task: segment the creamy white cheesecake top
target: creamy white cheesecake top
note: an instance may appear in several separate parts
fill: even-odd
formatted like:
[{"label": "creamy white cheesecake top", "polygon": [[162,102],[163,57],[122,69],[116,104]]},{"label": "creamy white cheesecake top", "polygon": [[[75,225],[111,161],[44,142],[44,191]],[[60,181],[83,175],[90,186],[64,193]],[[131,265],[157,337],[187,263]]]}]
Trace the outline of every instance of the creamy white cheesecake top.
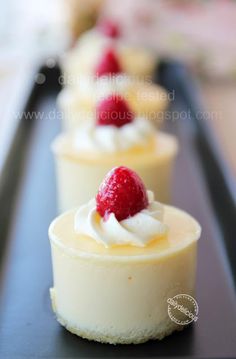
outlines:
[{"label": "creamy white cheesecake top", "polygon": [[154,259],[162,260],[164,258],[175,255],[181,251],[183,251],[195,243],[199,239],[201,232],[201,228],[198,222],[191,216],[187,213],[181,210],[171,206],[164,205],[164,210],[163,223],[168,226],[168,232],[166,236],[159,237],[150,242],[145,247],[126,245],[128,244],[112,246],[108,248],[90,236],[79,234],[75,231],[75,219],[77,211],[76,209],[66,212],[55,219],[50,226],[49,231],[50,241],[69,255],[76,258],[77,256],[85,258],[118,261],[144,261]]}]

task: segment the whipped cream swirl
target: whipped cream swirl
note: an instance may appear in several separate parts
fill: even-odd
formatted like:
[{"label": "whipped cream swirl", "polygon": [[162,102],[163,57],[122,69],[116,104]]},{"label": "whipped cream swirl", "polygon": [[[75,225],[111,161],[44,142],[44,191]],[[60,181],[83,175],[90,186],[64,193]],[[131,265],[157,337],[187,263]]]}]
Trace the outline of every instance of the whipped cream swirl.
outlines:
[{"label": "whipped cream swirl", "polygon": [[64,58],[65,64],[68,69],[70,73],[74,71],[76,76],[78,75],[77,69],[83,69],[83,73],[87,73],[88,74],[94,71],[96,65],[100,59],[105,50],[112,47],[117,48],[118,41],[109,37],[105,36],[95,29],[92,29],[82,34],[77,42],[75,46]]},{"label": "whipped cream swirl", "polygon": [[109,215],[108,219],[104,220],[100,216],[96,210],[96,204],[95,199],[92,200],[87,204],[83,206],[76,212],[74,225],[76,233],[86,235],[92,238],[97,242],[104,245],[106,248],[116,245],[130,245],[142,247],[146,246],[149,242],[155,238],[161,237],[167,233],[167,226],[163,222],[163,214],[164,208],[162,204],[154,200],[154,196],[151,191],[147,191],[148,199],[149,203],[148,207],[135,215],[119,222],[113,213]]},{"label": "whipped cream swirl", "polygon": [[117,42],[117,39],[114,39],[104,35],[95,29],[93,29],[83,33],[79,38],[79,39],[72,52],[76,54],[77,56],[77,61],[80,62],[81,57],[87,58],[85,59],[92,64],[96,64],[99,59],[100,55],[102,54],[105,49],[111,46],[115,46]]},{"label": "whipped cream swirl", "polygon": [[130,123],[126,124],[121,127],[117,127],[112,125],[104,126],[96,126],[90,121],[84,125],[82,125],[74,135],[74,146],[77,151],[86,152],[108,153],[112,153],[121,151],[125,151],[136,147],[140,148],[144,148],[150,144],[152,140],[155,135],[155,130],[151,124],[147,119],[143,118],[136,118]]}]

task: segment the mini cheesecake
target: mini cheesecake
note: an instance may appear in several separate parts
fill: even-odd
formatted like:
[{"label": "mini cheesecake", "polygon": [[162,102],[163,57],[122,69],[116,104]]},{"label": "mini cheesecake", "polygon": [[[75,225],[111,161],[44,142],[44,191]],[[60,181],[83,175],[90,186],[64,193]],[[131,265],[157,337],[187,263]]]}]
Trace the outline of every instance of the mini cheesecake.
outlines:
[{"label": "mini cheesecake", "polygon": [[58,106],[62,114],[62,128],[66,131],[71,131],[77,129],[81,124],[92,120],[95,115],[97,101],[104,98],[109,92],[115,92],[124,96],[132,109],[136,114],[147,118],[157,126],[155,127],[161,127],[164,121],[165,115],[165,111],[168,105],[168,96],[166,91],[160,86],[152,83],[138,82],[128,79],[124,76],[119,80],[117,76],[106,80],[105,78],[101,80],[91,80],[82,79],[80,85],[74,88],[70,87],[66,87],[62,89],[58,96],[57,101]]},{"label": "mini cheesecake", "polygon": [[121,39],[121,30],[117,24],[110,20],[104,20],[98,23],[96,27],[88,31],[81,36],[74,47],[64,55],[61,60],[61,65],[63,73],[64,74],[66,83],[73,78],[85,73],[90,74],[96,65],[100,55],[106,48],[111,46],[115,48],[122,67],[127,74],[140,77],[152,77],[157,63],[156,57],[149,49],[134,46],[126,43]]},{"label": "mini cheesecake", "polygon": [[[114,166],[125,165],[137,171],[147,187],[151,189],[160,200],[168,203],[170,200],[170,186],[172,174],[173,163],[177,153],[178,147],[177,141],[175,137],[171,135],[156,131],[148,120],[144,118],[135,117],[126,102],[125,108],[122,104],[125,100],[117,101],[117,96],[111,96],[101,101],[97,106],[97,124],[93,123],[82,126],[75,132],[69,132],[60,134],[54,141],[52,147],[55,159],[57,179],[59,212],[62,212],[82,204],[86,202],[95,195],[98,187],[106,173]],[[104,120],[99,117],[99,113],[105,115]],[[115,113],[117,120],[113,121]],[[113,104],[115,106],[112,111]],[[121,108],[115,108],[121,106]]]},{"label": "mini cheesecake", "polygon": [[177,324],[168,317],[168,299],[178,294],[184,293],[193,296],[195,292],[195,282],[197,242],[202,230],[194,218],[179,209],[156,202],[152,193],[146,190],[140,178],[132,171],[124,167],[112,169],[101,186],[96,198],[83,206],[65,213],[54,220],[49,228],[52,256],[54,284],[50,291],[53,309],[59,322],[71,332],[81,337],[105,343],[118,344],[142,343],[152,339],[161,339],[175,331],[183,329],[183,326]]},{"label": "mini cheesecake", "polygon": [[59,108],[62,112],[63,126],[64,130],[72,130],[79,126],[83,121],[87,122],[89,119],[93,118],[97,102],[105,97],[111,92],[115,92],[123,96],[128,102],[133,111],[140,116],[144,116],[159,124],[163,123],[164,116],[163,114],[168,104],[168,96],[166,91],[160,86],[138,78],[128,76],[125,72],[119,60],[114,48],[109,48],[100,55],[99,60],[91,73],[86,73],[80,74],[77,78],[71,77],[70,82],[75,86],[66,86],[60,93],[57,100]]}]

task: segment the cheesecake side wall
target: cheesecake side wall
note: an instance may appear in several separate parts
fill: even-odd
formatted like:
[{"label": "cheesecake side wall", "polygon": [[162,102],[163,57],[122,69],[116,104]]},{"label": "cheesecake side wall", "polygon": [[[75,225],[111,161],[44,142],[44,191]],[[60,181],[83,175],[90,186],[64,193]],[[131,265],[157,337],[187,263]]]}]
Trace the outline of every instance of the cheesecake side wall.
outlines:
[{"label": "cheesecake side wall", "polygon": [[[182,329],[168,318],[167,305],[167,299],[177,294],[184,293],[194,296],[197,242],[192,242],[186,247],[164,257],[158,258],[127,260],[127,261],[106,257],[93,257],[73,256],[69,254],[61,247],[51,240],[53,266],[54,286],[52,290],[53,307],[59,320],[73,332],[77,333],[87,333],[81,336],[100,341],[128,343],[145,341],[149,339],[161,338],[175,329]],[[106,341],[106,336],[114,338]]]},{"label": "cheesecake side wall", "polygon": [[56,164],[57,180],[58,202],[59,212],[63,212],[86,203],[95,196],[102,181],[106,174],[115,166],[126,165],[138,173],[145,183],[146,188],[153,191],[157,200],[164,203],[170,203],[170,183],[172,175],[172,170],[175,153],[171,153],[168,157],[161,160],[152,161],[152,163],[145,163],[141,164],[136,161],[136,163],[132,165],[123,161],[121,156],[120,160],[109,163],[89,163],[85,161],[76,161],[60,154],[55,156]]}]

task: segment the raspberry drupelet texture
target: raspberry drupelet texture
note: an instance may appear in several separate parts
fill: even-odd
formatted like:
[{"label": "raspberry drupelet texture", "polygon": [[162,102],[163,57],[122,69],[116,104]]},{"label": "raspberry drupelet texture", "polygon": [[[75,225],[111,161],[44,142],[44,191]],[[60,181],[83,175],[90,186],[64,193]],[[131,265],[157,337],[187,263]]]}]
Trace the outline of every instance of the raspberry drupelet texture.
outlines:
[{"label": "raspberry drupelet texture", "polygon": [[124,166],[120,166],[113,169],[107,174],[99,189],[98,193],[96,197],[96,208],[98,213],[106,220],[112,212],[115,216],[118,221],[126,219],[133,216],[148,206],[148,200],[145,187],[140,177],[132,170]]},{"label": "raspberry drupelet texture", "polygon": [[97,104],[96,111],[96,125],[101,126],[114,125],[112,126],[121,127],[126,124],[131,123],[134,119],[134,114],[131,110],[126,100],[121,96],[116,94],[112,94],[101,101]]},{"label": "raspberry drupelet texture", "polygon": [[95,69],[95,75],[99,77],[109,75],[113,75],[121,73],[122,71],[120,64],[115,51],[113,48],[108,48],[104,53],[100,60]]}]

